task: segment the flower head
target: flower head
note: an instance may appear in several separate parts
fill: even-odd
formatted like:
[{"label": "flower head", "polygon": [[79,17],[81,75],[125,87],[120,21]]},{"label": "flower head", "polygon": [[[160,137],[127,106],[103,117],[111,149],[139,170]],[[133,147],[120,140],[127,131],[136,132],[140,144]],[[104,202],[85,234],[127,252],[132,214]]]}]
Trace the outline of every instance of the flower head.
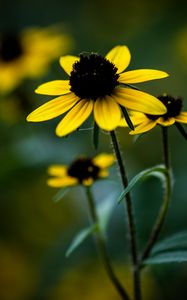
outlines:
[{"label": "flower head", "polygon": [[130,134],[134,135],[135,134],[140,134],[148,131],[155,127],[157,124],[163,126],[170,126],[174,124],[175,122],[178,123],[186,123],[187,125],[187,112],[182,112],[183,101],[181,97],[175,98],[166,94],[161,95],[157,98],[164,104],[167,109],[167,112],[163,115],[156,115],[146,114],[134,112],[133,115],[133,122],[137,122],[135,123],[139,125],[137,126],[136,126],[135,130],[130,132]]},{"label": "flower head", "polygon": [[47,184],[52,187],[60,188],[70,186],[81,184],[87,186],[93,184],[96,180],[108,177],[109,173],[108,172],[108,168],[113,164],[115,159],[113,155],[111,154],[102,153],[93,158],[81,157],[72,162],[71,166],[59,165],[53,165],[49,167],[48,172],[53,178],[48,179]]},{"label": "flower head", "polygon": [[49,65],[51,61],[58,57],[61,53],[69,49],[71,42],[69,37],[61,33],[57,27],[53,26],[45,28],[33,28],[27,29],[19,33],[5,33],[1,34],[0,39],[0,93],[5,93],[10,92],[20,84],[23,79],[28,78],[35,78],[42,75],[46,72]]},{"label": "flower head", "polygon": [[31,113],[27,118],[27,121],[36,122],[49,120],[69,111],[63,119],[61,120],[56,129],[57,136],[64,136],[72,132],[81,126],[84,121],[90,116],[93,110],[94,118],[98,126],[103,129],[109,131],[114,130],[118,125],[122,116],[121,105],[125,108],[152,114],[164,114],[166,110],[165,106],[156,98],[146,93],[130,88],[129,84],[142,82],[166,77],[169,75],[162,71],[144,69],[132,71],[123,72],[129,65],[131,57],[129,49],[125,46],[115,46],[105,57],[96,53],[83,53],[78,57],[69,55],[60,58],[60,65],[69,76],[69,80],[57,80],[45,83],[40,86],[36,89],[36,93],[45,95],[58,96],[58,97],[44,104]]}]

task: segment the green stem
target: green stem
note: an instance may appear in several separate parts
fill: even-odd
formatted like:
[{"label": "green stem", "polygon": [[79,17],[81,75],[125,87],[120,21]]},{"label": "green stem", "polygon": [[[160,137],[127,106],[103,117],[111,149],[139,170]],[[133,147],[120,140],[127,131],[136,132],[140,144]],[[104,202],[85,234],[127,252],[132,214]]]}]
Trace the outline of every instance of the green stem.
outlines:
[{"label": "green stem", "polygon": [[165,167],[167,172],[166,175],[165,191],[163,199],[163,203],[160,209],[160,210],[159,214],[152,231],[149,239],[142,255],[142,257],[141,261],[142,261],[149,257],[151,251],[153,247],[159,236],[164,224],[168,210],[170,202],[171,196],[171,191],[172,187],[171,180],[171,171],[170,160],[169,151],[168,136],[168,132],[167,127],[162,127],[162,133],[163,153],[163,158]]},{"label": "green stem", "polygon": [[124,288],[119,281],[114,272],[107,251],[105,243],[105,240],[102,231],[100,227],[99,221],[95,205],[92,192],[90,187],[87,187],[86,190],[90,213],[92,220],[93,223],[98,225],[97,226],[96,237],[96,241],[99,253],[103,263],[106,271],[111,281],[119,294],[123,300],[130,300],[130,299],[127,293]]},{"label": "green stem", "polygon": [[[134,290],[135,300],[142,300],[141,291],[140,274],[139,263],[137,246],[136,237],[136,230],[133,211],[132,201],[130,192],[126,194],[126,204],[127,210],[128,224],[130,236],[130,239],[131,253],[133,268],[133,272]],[[128,181],[124,164],[122,158],[117,139],[116,135],[114,131],[111,131],[110,133],[113,146],[118,164],[120,172],[122,183],[125,189],[128,185]]]}]

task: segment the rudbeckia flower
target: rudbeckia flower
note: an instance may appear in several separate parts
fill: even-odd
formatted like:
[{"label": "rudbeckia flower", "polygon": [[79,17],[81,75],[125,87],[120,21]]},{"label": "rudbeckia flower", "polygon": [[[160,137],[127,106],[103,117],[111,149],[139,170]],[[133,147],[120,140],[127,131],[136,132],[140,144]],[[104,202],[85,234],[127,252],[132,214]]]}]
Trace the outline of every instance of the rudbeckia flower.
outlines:
[{"label": "rudbeckia flower", "polygon": [[165,94],[162,95],[157,98],[164,104],[167,109],[167,112],[163,115],[156,115],[146,114],[135,112],[133,113],[132,122],[134,122],[139,125],[134,129],[136,130],[130,131],[131,136],[132,135],[137,134],[140,134],[148,131],[155,127],[157,124],[163,126],[170,126],[174,124],[175,123],[182,123],[187,124],[187,112],[183,112],[182,109],[183,100],[180,98],[175,98],[169,95]]},{"label": "rudbeckia flower", "polygon": [[59,165],[53,165],[49,167],[48,172],[52,177],[48,179],[47,184],[52,187],[61,188],[81,184],[85,186],[89,186],[93,184],[96,180],[108,177],[109,174],[108,169],[114,162],[115,160],[114,156],[111,154],[102,153],[91,159],[91,158],[82,157],[72,162],[71,166]]},{"label": "rudbeckia flower", "polygon": [[36,122],[44,121],[52,119],[68,111],[65,117],[61,120],[56,129],[56,134],[61,137],[66,135],[72,132],[81,126],[84,121],[90,116],[93,110],[94,119],[98,126],[102,129],[109,131],[114,130],[118,125],[122,116],[121,106],[129,109],[146,113],[157,114],[164,114],[166,110],[165,106],[155,97],[138,90],[130,88],[130,83],[137,83],[157,79],[168,77],[168,74],[162,71],[145,69],[123,72],[129,65],[131,57],[129,49],[125,46],[115,46],[105,57],[95,53],[83,53],[78,57],[69,55],[60,58],[60,65],[69,76],[69,80],[56,80],[42,84],[36,89],[36,93],[45,95],[58,96],[58,97],[44,104],[31,113],[27,118],[27,121]]},{"label": "rudbeckia flower", "polygon": [[27,29],[19,33],[2,33],[0,36],[0,93],[5,93],[10,92],[20,84],[23,79],[28,78],[35,78],[45,74],[49,66],[49,64],[63,52],[68,50],[72,42],[68,35],[63,34],[57,27],[53,26],[45,28],[33,28]]}]

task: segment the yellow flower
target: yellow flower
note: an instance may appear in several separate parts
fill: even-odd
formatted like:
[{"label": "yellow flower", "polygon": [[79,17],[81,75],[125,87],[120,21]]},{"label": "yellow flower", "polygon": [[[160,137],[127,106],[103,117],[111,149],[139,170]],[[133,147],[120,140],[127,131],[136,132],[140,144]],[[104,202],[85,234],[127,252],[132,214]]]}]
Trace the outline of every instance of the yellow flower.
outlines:
[{"label": "yellow flower", "polygon": [[69,167],[64,165],[53,165],[49,167],[48,171],[49,175],[53,176],[52,178],[48,179],[47,184],[52,187],[59,188],[81,184],[87,186],[92,185],[95,180],[108,177],[109,173],[107,168],[113,164],[115,160],[114,156],[111,154],[102,153],[93,158],[88,158],[82,157],[72,162],[72,163]]},{"label": "yellow flower", "polygon": [[162,71],[145,69],[123,72],[129,65],[131,57],[129,49],[125,46],[116,46],[104,57],[95,53],[86,54],[86,53],[81,54],[80,57],[68,55],[60,58],[60,65],[69,76],[69,80],[56,80],[42,84],[36,89],[36,93],[45,95],[58,96],[58,97],[44,104],[31,113],[27,118],[27,121],[36,122],[44,121],[52,119],[68,111],[65,117],[61,120],[56,129],[57,136],[64,136],[72,132],[81,126],[84,121],[88,118],[93,111],[94,118],[99,127],[108,131],[114,130],[118,125],[121,119],[122,113],[120,105],[126,108],[152,114],[164,114],[166,110],[165,106],[156,98],[146,93],[133,89],[129,88],[129,84],[142,82],[166,77],[169,75]]},{"label": "yellow flower", "polygon": [[130,132],[131,135],[138,134],[140,134],[148,131],[155,127],[157,124],[163,126],[170,126],[174,124],[175,122],[178,123],[186,123],[187,125],[187,112],[183,112],[182,109],[182,104],[183,100],[180,98],[175,98],[169,95],[165,94],[162,95],[157,98],[164,104],[167,109],[167,113],[161,116],[162,115],[156,115],[146,114],[135,112],[133,113],[132,122],[134,122],[139,125],[137,126],[136,126],[135,130]]},{"label": "yellow flower", "polygon": [[51,61],[58,57],[63,52],[68,50],[72,42],[70,38],[64,34],[61,33],[57,27],[53,26],[45,28],[33,28],[27,29],[20,33],[15,34],[11,33],[3,34],[0,37],[0,93],[6,93],[11,91],[19,85],[24,78],[35,78],[42,75],[46,72],[49,65]]}]

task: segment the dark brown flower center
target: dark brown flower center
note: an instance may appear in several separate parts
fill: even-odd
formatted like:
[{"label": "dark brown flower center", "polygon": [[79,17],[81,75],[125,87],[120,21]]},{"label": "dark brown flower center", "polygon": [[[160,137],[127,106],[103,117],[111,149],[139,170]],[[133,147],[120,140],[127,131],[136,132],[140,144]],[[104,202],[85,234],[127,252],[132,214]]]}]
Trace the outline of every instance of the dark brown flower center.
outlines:
[{"label": "dark brown flower center", "polygon": [[93,178],[91,179],[96,180],[98,177],[100,169],[98,166],[94,165],[91,159],[87,158],[80,158],[78,159],[72,163],[68,169],[68,173],[69,175],[78,179],[81,184],[85,179]]},{"label": "dark brown flower center", "polygon": [[117,68],[108,60],[102,56],[94,53],[89,54],[80,54],[80,61],[74,62],[73,69],[71,73],[70,78],[71,91],[75,93],[79,97],[82,99],[91,99],[96,100],[97,98],[112,94],[114,88],[119,84],[118,81],[119,76],[117,73]]},{"label": "dark brown flower center", "polygon": [[20,39],[17,35],[11,34],[5,34],[0,37],[0,59],[5,62],[11,62],[15,60],[21,56],[23,52],[23,51]]},{"label": "dark brown flower center", "polygon": [[156,115],[146,114],[146,115],[149,119],[154,120],[159,119],[157,118],[162,117],[167,120],[168,118],[175,117],[179,115],[182,109],[182,106],[183,102],[182,98],[178,97],[179,98],[175,98],[169,95],[164,95],[166,94],[156,97],[166,106],[167,110],[167,112],[163,115]]}]

